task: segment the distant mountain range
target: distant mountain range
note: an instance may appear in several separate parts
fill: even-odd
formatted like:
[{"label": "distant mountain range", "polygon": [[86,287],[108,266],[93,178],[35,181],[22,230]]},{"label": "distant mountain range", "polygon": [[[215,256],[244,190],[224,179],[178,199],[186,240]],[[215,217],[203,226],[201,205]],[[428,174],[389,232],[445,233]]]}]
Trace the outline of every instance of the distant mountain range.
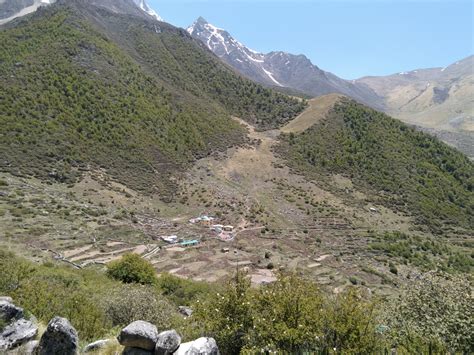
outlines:
[{"label": "distant mountain range", "polygon": [[444,68],[420,69],[382,77],[366,77],[356,80],[356,84],[363,84],[368,86],[384,99],[385,111],[392,115],[405,121],[425,127],[453,131],[474,131],[474,56],[470,56]]},{"label": "distant mountain range", "polygon": [[362,83],[355,83],[342,79],[331,73],[322,70],[315,65],[304,55],[296,55],[279,51],[265,54],[254,51],[232,37],[230,33],[207,22],[204,18],[200,17],[187,31],[194,37],[200,40],[221,59],[244,75],[258,82],[268,86],[285,87],[293,89],[314,97],[332,93],[344,94],[370,106],[381,109],[382,99],[369,87]]},{"label": "distant mountain range", "polygon": [[[444,68],[421,69],[379,77],[366,77],[356,80],[345,80],[316,66],[305,55],[296,55],[280,51],[263,54],[250,49],[231,36],[228,31],[216,27],[200,17],[186,30],[194,37],[200,40],[221,59],[245,76],[268,86],[289,88],[311,96],[319,96],[330,93],[339,93],[350,97],[360,102],[387,113],[408,123],[438,131],[459,132],[470,137],[474,130],[474,79],[473,71],[474,63],[474,55]],[[448,142],[456,145],[455,139]]]}]

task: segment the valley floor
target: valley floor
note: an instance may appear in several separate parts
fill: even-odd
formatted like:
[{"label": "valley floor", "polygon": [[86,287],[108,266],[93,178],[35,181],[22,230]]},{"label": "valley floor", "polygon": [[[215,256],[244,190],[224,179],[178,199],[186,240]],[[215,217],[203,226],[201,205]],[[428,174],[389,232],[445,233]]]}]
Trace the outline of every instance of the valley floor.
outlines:
[{"label": "valley floor", "polygon": [[[366,285],[376,292],[387,294],[411,272],[415,269],[395,256],[370,247],[386,232],[412,232],[414,228],[411,218],[372,203],[369,197],[355,190],[350,180],[341,176],[333,176],[333,184],[346,193],[343,197],[327,191],[316,181],[310,181],[292,171],[273,153],[280,131],[274,130],[261,132],[239,119],[234,119],[247,128],[251,143],[244,147],[231,148],[224,154],[199,160],[186,174],[180,182],[176,202],[166,204],[157,197],[146,197],[110,180],[103,170],[90,173],[80,183],[73,185],[47,184],[31,178],[20,178],[5,174],[0,174],[0,241],[3,247],[37,260],[52,258],[81,268],[93,265],[102,265],[130,252],[138,254],[152,262],[158,273],[168,272],[181,277],[198,280],[217,281],[241,268],[246,268],[255,284],[274,281],[277,270],[293,270],[304,274],[333,291],[340,291],[345,285],[354,284]],[[234,232],[227,235],[219,235],[208,227],[189,223],[190,219],[201,215],[215,216],[217,224],[234,226]],[[184,240],[199,240],[198,246],[168,245],[159,237],[175,235]],[[303,114],[281,130],[286,132],[309,127],[308,116]],[[314,99],[308,111],[314,120],[324,113],[320,99]],[[418,236],[429,241],[430,236],[417,232]]]}]

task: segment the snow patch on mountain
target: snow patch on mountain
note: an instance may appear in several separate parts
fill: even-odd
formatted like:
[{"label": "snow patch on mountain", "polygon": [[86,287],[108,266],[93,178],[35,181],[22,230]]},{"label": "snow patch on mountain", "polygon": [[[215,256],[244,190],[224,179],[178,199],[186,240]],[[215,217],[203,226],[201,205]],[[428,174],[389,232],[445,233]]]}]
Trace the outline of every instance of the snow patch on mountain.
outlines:
[{"label": "snow patch on mountain", "polygon": [[262,69],[274,83],[276,83],[278,86],[283,87],[283,85],[276,80],[271,72],[262,67]]},{"label": "snow patch on mountain", "polygon": [[163,21],[163,20],[158,13],[151,8],[145,1],[146,0],[133,0],[136,5],[142,10],[149,15],[153,17],[157,20],[159,21]]},{"label": "snow patch on mountain", "polygon": [[21,10],[7,18],[0,18],[0,25],[2,25],[11,21],[17,18],[30,14],[34,12],[41,6],[45,6],[53,3],[57,0],[34,0],[33,4],[29,6],[27,6],[21,9]]},{"label": "snow patch on mountain", "polygon": [[191,25],[187,30],[188,33],[198,39],[203,43],[213,52],[219,57],[228,62],[238,63],[241,68],[246,68],[260,76],[270,85],[285,86],[279,82],[274,73],[268,70],[266,64],[267,55],[258,52],[247,47],[235,39],[225,30],[217,27],[207,22],[204,18],[201,17]]}]

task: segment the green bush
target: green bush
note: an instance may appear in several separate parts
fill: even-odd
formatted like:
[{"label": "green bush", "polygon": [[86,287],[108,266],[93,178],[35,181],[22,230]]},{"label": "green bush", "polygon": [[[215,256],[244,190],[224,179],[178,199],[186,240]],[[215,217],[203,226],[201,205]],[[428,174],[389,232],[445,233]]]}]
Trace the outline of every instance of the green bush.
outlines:
[{"label": "green bush", "polygon": [[[472,271],[474,267],[474,259],[470,256],[471,252],[469,247],[456,246],[441,238],[437,239],[424,236],[411,235],[396,231],[394,232],[386,232],[382,234],[371,234],[371,238],[376,239],[368,245],[370,250],[382,252],[392,258],[396,258],[406,264],[410,263],[425,271],[437,268],[445,272],[468,273]],[[389,265],[391,273],[397,274],[398,271],[392,261]]]},{"label": "green bush", "polygon": [[179,317],[176,311],[176,307],[171,303],[157,293],[156,288],[151,286],[128,284],[116,288],[111,291],[108,297],[102,300],[102,307],[107,317],[112,323],[113,326],[124,326],[136,320],[144,320],[156,325],[160,330],[173,328],[178,322]]},{"label": "green bush", "polygon": [[314,340],[322,337],[323,333],[321,313],[323,302],[322,294],[315,284],[290,274],[291,275],[280,275],[277,282],[264,287],[256,292],[252,307],[252,319],[253,325],[247,337],[247,343],[245,347],[247,351],[257,351],[261,349],[268,351],[278,351],[288,353],[297,353],[303,351],[312,351],[317,350],[319,344]]},{"label": "green bush", "polygon": [[158,288],[161,290],[162,294],[174,302],[178,306],[189,306],[198,299],[207,297],[212,292],[210,291],[220,287],[217,285],[210,285],[209,283],[183,279],[172,275],[168,273],[163,273],[158,279]]},{"label": "green bush", "polygon": [[151,263],[136,254],[131,253],[123,255],[121,259],[111,262],[107,266],[107,275],[115,279],[125,283],[137,283],[145,285],[157,285],[157,279],[156,272]]},{"label": "green bush", "polygon": [[[472,353],[474,344],[474,300],[472,292],[472,282],[464,277],[445,274],[430,273],[418,276],[404,287],[400,296],[389,304],[386,313],[386,323],[390,328],[393,342],[410,353],[426,353],[429,348],[434,353]],[[421,348],[425,351],[418,352]]]},{"label": "green bush", "polygon": [[383,349],[383,339],[376,334],[376,303],[365,299],[355,288],[335,297],[325,297],[314,283],[292,274],[286,275],[280,274],[276,282],[256,289],[251,288],[249,279],[243,273],[238,273],[234,278],[228,281],[224,290],[195,304],[195,312],[192,318],[196,324],[198,334],[204,334],[215,337],[223,353],[227,354],[272,352],[281,353],[327,353],[335,348],[342,353],[369,353]]},{"label": "green bush", "polygon": [[215,338],[223,354],[239,354],[247,343],[246,339],[253,325],[251,309],[253,301],[253,293],[250,287],[250,280],[242,273],[236,273],[235,278],[226,282],[224,290],[202,300],[198,300],[194,306],[193,319],[198,326],[198,331],[202,333],[211,335]]},{"label": "green bush", "polygon": [[370,300],[357,289],[352,287],[334,297],[326,298],[322,317],[323,321],[324,340],[322,342],[322,348],[326,350],[334,349],[335,352],[343,354],[370,354],[379,353],[385,347],[385,341],[376,331],[378,314],[377,312],[378,302],[374,300]]}]

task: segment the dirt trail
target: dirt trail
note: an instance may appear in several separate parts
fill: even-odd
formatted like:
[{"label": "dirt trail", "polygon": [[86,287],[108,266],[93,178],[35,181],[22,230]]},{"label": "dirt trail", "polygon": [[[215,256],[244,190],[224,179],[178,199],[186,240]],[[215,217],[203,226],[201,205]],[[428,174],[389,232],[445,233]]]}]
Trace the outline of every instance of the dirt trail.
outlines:
[{"label": "dirt trail", "polygon": [[[266,179],[270,176],[269,172],[274,172],[273,164],[276,160],[271,148],[276,144],[279,131],[275,130],[260,132],[255,130],[253,126],[238,118],[234,119],[246,127],[249,132],[248,137],[260,142],[256,147],[246,148],[240,148],[226,161],[222,165],[222,171],[224,176],[230,180],[234,180],[238,182],[244,179],[249,179],[253,182],[261,181]],[[258,188],[258,184],[254,184],[252,191]]]}]

